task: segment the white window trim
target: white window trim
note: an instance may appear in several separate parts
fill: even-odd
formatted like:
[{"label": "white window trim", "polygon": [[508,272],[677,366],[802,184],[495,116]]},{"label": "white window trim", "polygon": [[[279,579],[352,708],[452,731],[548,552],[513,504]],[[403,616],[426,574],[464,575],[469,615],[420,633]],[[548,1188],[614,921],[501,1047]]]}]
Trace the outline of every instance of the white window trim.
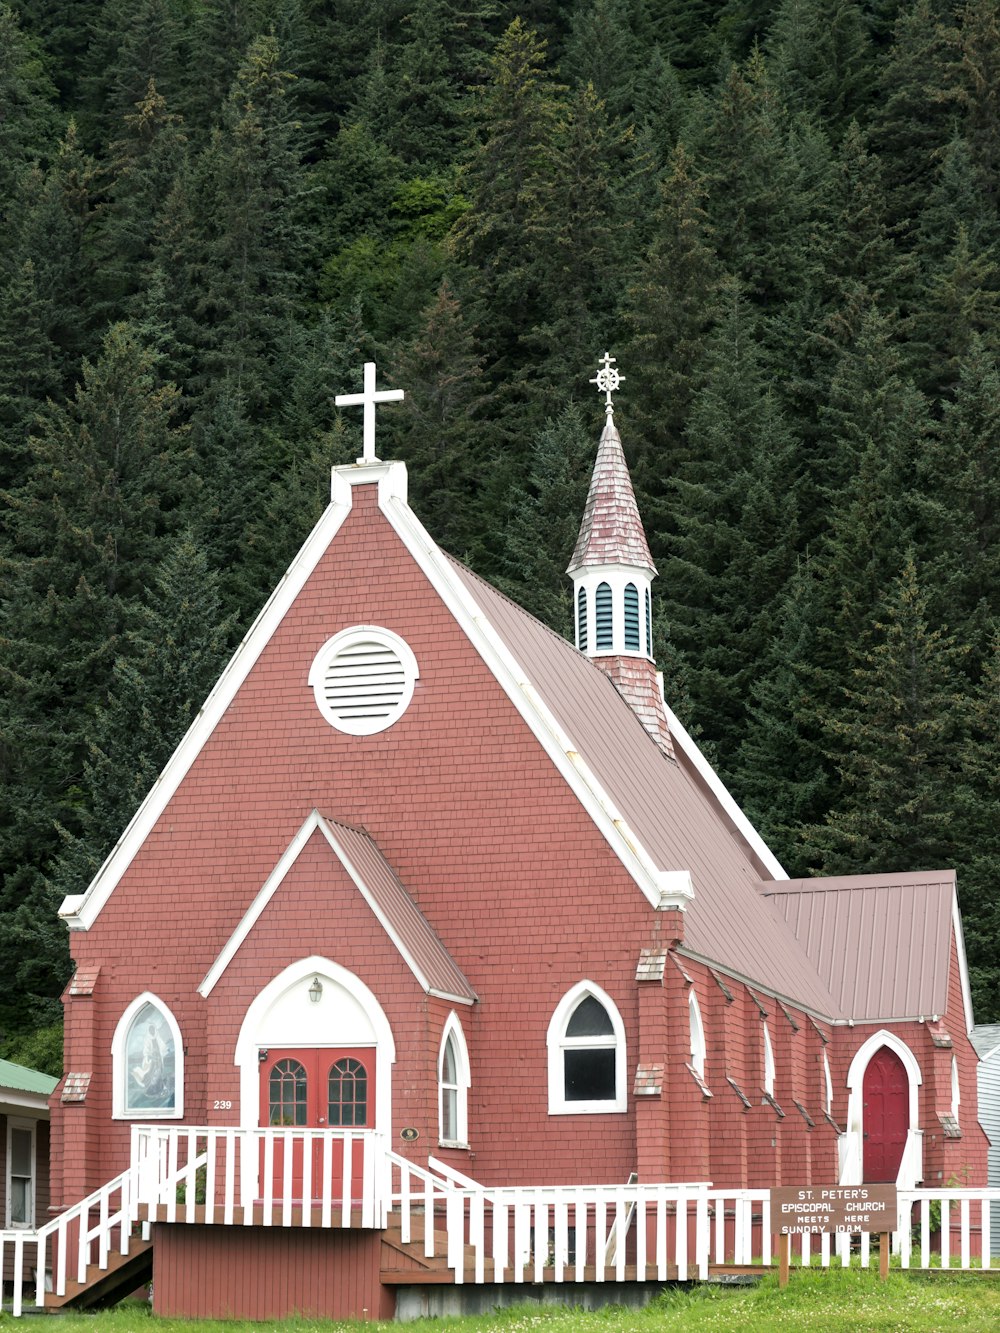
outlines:
[{"label": "white window trim", "polygon": [[[405,713],[412,699],[419,672],[417,661],[412,649],[399,635],[384,627],[372,625],[357,625],[340,631],[325,642],[314,658],[308,674],[308,684],[312,687],[317,706],[322,716],[332,728],[347,735],[366,736],[378,734],[395,724]],[[353,720],[334,717],[323,694],[327,668],[337,655],[355,644],[374,641],[391,649],[398,657],[404,672],[403,690],[392,712],[382,720],[363,719]]]},{"label": "white window trim", "polygon": [[[563,996],[552,1015],[547,1033],[548,1069],[548,1111],[549,1115],[618,1113],[627,1111],[626,1076],[627,1065],[625,1028],[616,1004],[602,988],[592,981],[585,980],[576,984]],[[564,1052],[568,1049],[583,1047],[612,1047],[615,1051],[615,1098],[598,1101],[566,1101],[565,1094]],[[589,995],[596,999],[607,1012],[614,1034],[605,1042],[591,1038],[567,1039],[565,1033],[570,1017],[582,999]]]},{"label": "white window trim", "polygon": [[776,1074],[774,1054],[768,1026],[766,1020],[762,1022],[763,1038],[763,1090],[766,1095],[773,1098],[775,1094],[775,1082]]},{"label": "white window trim", "polygon": [[[468,1148],[468,1092],[471,1085],[470,1065],[467,1046],[460,1020],[453,1010],[445,1023],[439,1049],[438,1066],[439,1147]],[[444,1094],[446,1090],[454,1090],[456,1094],[456,1118],[457,1138],[448,1140],[444,1134]],[[444,1081],[444,1055],[449,1040],[453,1041],[456,1071],[456,1083],[447,1085]]]},{"label": "white window trim", "polygon": [[706,1047],[705,1031],[696,994],[692,989],[689,995],[689,1019],[691,1050],[691,1065],[700,1078],[704,1079],[705,1075]]},{"label": "white window trim", "polygon": [[[37,1121],[8,1117],[7,1122],[6,1147],[6,1226],[13,1230],[32,1230],[35,1226],[37,1187]],[[11,1217],[12,1195],[12,1132],[15,1128],[31,1134],[30,1194],[29,1218],[24,1222],[12,1222]]]},{"label": "white window trim", "polygon": [[833,1095],[832,1076],[828,1053],[824,1048],[823,1054],[824,1092],[824,1107],[826,1114],[832,1116],[833,1110]]},{"label": "white window trim", "polygon": [[[184,1047],[180,1029],[169,1007],[153,992],[145,992],[130,1003],[120,1018],[112,1042],[113,1097],[112,1118],[144,1121],[156,1119],[182,1119],[184,1112]],[[125,1050],[129,1030],[136,1015],[147,1003],[153,1005],[163,1017],[174,1041],[175,1059],[175,1106],[170,1109],[143,1108],[130,1111],[126,1109],[125,1081],[126,1073]]]}]

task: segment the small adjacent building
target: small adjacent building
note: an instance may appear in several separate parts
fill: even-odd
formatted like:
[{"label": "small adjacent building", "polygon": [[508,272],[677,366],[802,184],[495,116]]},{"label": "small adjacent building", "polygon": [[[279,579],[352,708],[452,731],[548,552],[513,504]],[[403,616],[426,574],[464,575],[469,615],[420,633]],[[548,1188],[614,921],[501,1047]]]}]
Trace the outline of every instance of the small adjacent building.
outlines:
[{"label": "small adjacent building", "polygon": [[[47,1219],[49,1205],[50,1127],[49,1100],[59,1080],[43,1073],[0,1058],[0,1148],[4,1185],[4,1229],[10,1232],[31,1231]],[[11,1257],[8,1253],[3,1266],[3,1279],[6,1284],[12,1277]]]},{"label": "small adjacent building", "polygon": [[[981,1025],[973,1027],[971,1038],[980,1059],[977,1072],[979,1108],[979,1120],[989,1140],[988,1159],[988,1183],[991,1188],[1000,1189],[1000,1024]],[[1000,1254],[1000,1203],[994,1204],[991,1214],[991,1247],[994,1254]]]}]

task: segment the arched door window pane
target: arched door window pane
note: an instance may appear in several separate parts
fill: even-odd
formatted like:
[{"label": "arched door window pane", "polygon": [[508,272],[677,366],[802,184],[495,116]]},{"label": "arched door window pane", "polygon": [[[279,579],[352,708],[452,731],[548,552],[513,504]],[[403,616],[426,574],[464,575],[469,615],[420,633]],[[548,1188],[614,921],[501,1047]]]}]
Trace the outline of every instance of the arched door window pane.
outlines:
[{"label": "arched door window pane", "polygon": [[344,1058],[334,1062],[329,1074],[328,1107],[328,1124],[332,1127],[347,1127],[364,1126],[367,1121],[368,1082],[366,1067],[359,1061],[352,1058]]},{"label": "arched door window pane", "polygon": [[624,637],[626,650],[638,652],[640,648],[640,627],[638,590],[634,584],[628,583],[624,591]]},{"label": "arched door window pane", "polygon": [[152,1003],[147,1002],[136,1013],[129,1027],[125,1042],[125,1113],[146,1110],[171,1110],[175,1107],[176,1093],[176,1049],[173,1035],[162,1014]]},{"label": "arched door window pane", "polygon": [[308,1122],[308,1078],[304,1066],[297,1060],[286,1058],[277,1062],[270,1073],[268,1085],[268,1124],[272,1126],[302,1126]]}]

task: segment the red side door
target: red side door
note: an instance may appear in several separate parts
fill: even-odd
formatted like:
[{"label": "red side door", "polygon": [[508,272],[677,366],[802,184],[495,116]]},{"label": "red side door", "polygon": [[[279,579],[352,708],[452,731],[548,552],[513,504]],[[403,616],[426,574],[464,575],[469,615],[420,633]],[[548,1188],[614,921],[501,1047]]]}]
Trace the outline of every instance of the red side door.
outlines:
[{"label": "red side door", "polygon": [[869,1183],[896,1182],[909,1127],[909,1083],[905,1068],[899,1057],[888,1047],[882,1047],[872,1057],[866,1069],[863,1086],[864,1116],[864,1147],[863,1170],[864,1181]]},{"label": "red side door", "polygon": [[[260,1067],[260,1123],[262,1127],[316,1129],[374,1129],[375,1053],[372,1048],[340,1048],[298,1049],[270,1049]],[[283,1196],[287,1175],[290,1171],[292,1197],[299,1202],[303,1197],[305,1144],[293,1141],[274,1143],[272,1160],[273,1198],[277,1203]],[[321,1143],[316,1143],[311,1152],[310,1193],[313,1200],[320,1200],[323,1192],[324,1154]],[[341,1144],[335,1141],[333,1154],[328,1158],[332,1198],[339,1201],[343,1195],[343,1158]],[[360,1200],[363,1164],[363,1146],[359,1141],[351,1151],[351,1197]],[[261,1196],[266,1197],[264,1178],[267,1150],[261,1145]]]}]

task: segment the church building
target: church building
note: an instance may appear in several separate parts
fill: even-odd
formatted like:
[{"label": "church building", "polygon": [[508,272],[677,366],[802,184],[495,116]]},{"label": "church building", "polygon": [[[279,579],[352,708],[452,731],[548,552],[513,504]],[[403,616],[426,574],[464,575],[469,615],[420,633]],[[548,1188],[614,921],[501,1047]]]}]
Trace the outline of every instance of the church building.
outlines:
[{"label": "church building", "polygon": [[[364,408],[364,451],[356,464],[333,468],[330,502],[94,882],[62,905],[76,971],[65,992],[65,1074],[52,1097],[51,1205],[66,1209],[141,1158],[162,1183],[146,1217],[157,1311],[195,1316],[392,1316],[405,1271],[419,1269],[404,1235],[388,1235],[385,1210],[425,1176],[492,1189],[705,1181],[734,1189],[808,1183],[985,1181],[987,1142],[978,1123],[971,1003],[953,870],[790,880],[671,710],[652,652],[654,569],[614,416],[618,372],[606,354],[596,377],[605,410],[590,489],[570,565],[576,644],[564,640],[439,547],[408,505],[406,466],[376,457],[375,406],[402,394],[377,391],[374,366],[365,366],[364,391],[337,401]],[[363,1204],[391,1174],[391,1201]]]}]

